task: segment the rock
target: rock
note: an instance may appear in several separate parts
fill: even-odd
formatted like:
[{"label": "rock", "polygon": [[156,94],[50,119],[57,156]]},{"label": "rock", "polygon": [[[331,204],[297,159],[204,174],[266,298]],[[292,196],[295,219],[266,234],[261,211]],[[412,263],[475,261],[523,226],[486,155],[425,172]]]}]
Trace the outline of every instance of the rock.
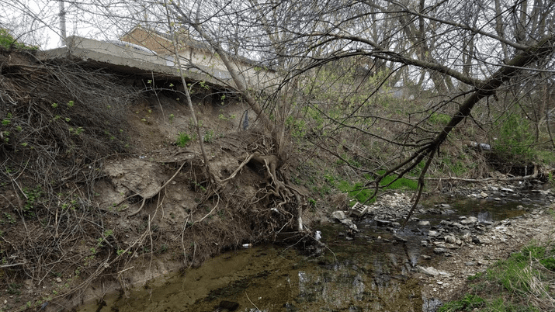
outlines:
[{"label": "rock", "polygon": [[428,275],[432,276],[436,276],[440,274],[438,270],[432,267],[427,267],[417,266],[417,268],[420,272],[425,274]]},{"label": "rock", "polygon": [[444,210],[440,213],[443,215],[447,215],[454,214],[455,212],[454,210],[448,209],[446,210]]},{"label": "rock", "polygon": [[447,208],[447,209],[452,207],[448,204],[441,204],[440,206],[443,208]]},{"label": "rock", "polygon": [[431,256],[425,255],[420,256],[425,260],[431,260]]},{"label": "rock", "polygon": [[437,247],[444,248],[445,248],[445,243],[440,241],[437,241],[433,242],[433,245]]},{"label": "rock", "polygon": [[394,234],[393,237],[396,240],[402,242],[406,242],[408,241],[404,238],[396,234]]},{"label": "rock", "polygon": [[377,225],[380,226],[387,226],[392,222],[384,220],[379,220],[377,219],[375,220]]},{"label": "rock", "polygon": [[487,221],[481,221],[481,223],[488,226],[489,225],[493,225],[493,222]]},{"label": "rock", "polygon": [[450,274],[446,272],[442,271],[440,271],[432,267],[427,267],[417,266],[418,271],[425,274],[432,276],[439,276],[437,275],[446,276],[450,276]]},{"label": "rock", "polygon": [[500,189],[498,187],[494,186],[489,186],[489,189],[492,191],[497,191]]},{"label": "rock", "polygon": [[428,236],[433,238],[439,236],[439,233],[436,231],[432,231],[431,229],[428,233]]},{"label": "rock", "polygon": [[472,240],[472,238],[470,232],[465,232],[461,238],[463,241],[467,242],[471,242]]},{"label": "rock", "polygon": [[338,221],[344,220],[346,217],[345,213],[343,212],[345,211],[334,211],[332,214],[332,218]]},{"label": "rock", "polygon": [[443,254],[447,253],[447,250],[444,248],[435,248],[433,251],[434,253],[439,254]]},{"label": "rock", "polygon": [[455,244],[457,241],[457,240],[454,235],[449,235],[444,237],[445,241],[446,242],[451,244]]},{"label": "rock", "polygon": [[424,240],[422,241],[421,242],[421,246],[426,247],[428,247],[428,242]]},{"label": "rock", "polygon": [[479,220],[475,217],[473,216],[469,216],[471,217],[468,217],[460,221],[460,223],[464,225],[473,224],[477,222]]},{"label": "rock", "polygon": [[393,222],[392,221],[391,226],[395,227],[399,227],[402,225],[398,222]]},{"label": "rock", "polygon": [[507,188],[501,188],[500,190],[504,192],[513,193],[514,191],[513,189]]},{"label": "rock", "polygon": [[496,201],[501,201],[501,198],[497,197],[493,199]]},{"label": "rock", "polygon": [[62,283],[62,279],[59,277],[58,277],[54,280],[58,283]]},{"label": "rock", "polygon": [[226,302],[225,300],[220,302],[219,307],[220,309],[224,309],[230,311],[235,311],[239,306],[239,304],[235,302],[227,301]]},{"label": "rock", "polygon": [[422,220],[424,221],[419,221],[418,224],[418,226],[430,226],[430,222],[428,221],[426,221]]},{"label": "rock", "polygon": [[488,196],[488,194],[482,191],[480,194],[481,197],[483,198],[487,198]]},{"label": "rock", "polygon": [[465,265],[468,266],[474,266],[477,264],[475,262],[469,261],[470,262],[465,262]]},{"label": "rock", "polygon": [[338,221],[341,221],[339,222],[350,227],[352,225],[354,225],[353,221],[349,218],[345,218]]},{"label": "rock", "polygon": [[472,242],[476,244],[490,244],[491,242],[491,240],[483,236],[473,236],[472,238]]}]

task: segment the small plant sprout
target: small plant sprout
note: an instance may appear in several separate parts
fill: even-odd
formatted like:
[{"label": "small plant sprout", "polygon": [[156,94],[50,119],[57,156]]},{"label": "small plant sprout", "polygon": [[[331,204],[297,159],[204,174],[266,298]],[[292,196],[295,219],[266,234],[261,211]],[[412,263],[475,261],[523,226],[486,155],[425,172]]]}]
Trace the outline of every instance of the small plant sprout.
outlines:
[{"label": "small plant sprout", "polygon": [[185,147],[188,143],[188,142],[192,140],[190,136],[187,134],[183,132],[181,132],[180,134],[179,132],[176,142],[177,146],[181,147]]},{"label": "small plant sprout", "polygon": [[174,119],[175,115],[174,117],[174,114],[170,114],[169,116],[169,120],[171,124],[172,123]]},{"label": "small plant sprout", "polygon": [[74,106],[74,101],[69,101],[67,104],[67,106],[71,108],[72,107]]},{"label": "small plant sprout", "polygon": [[51,106],[54,108],[57,108],[58,106],[58,104],[57,103],[53,103]]}]

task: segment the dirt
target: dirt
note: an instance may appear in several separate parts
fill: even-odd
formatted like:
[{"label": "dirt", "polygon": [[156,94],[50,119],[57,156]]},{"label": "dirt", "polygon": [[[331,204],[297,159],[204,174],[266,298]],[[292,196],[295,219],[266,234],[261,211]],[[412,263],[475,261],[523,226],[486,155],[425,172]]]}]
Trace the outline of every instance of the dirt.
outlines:
[{"label": "dirt", "polygon": [[466,286],[468,276],[481,272],[485,272],[488,267],[497,261],[506,259],[514,252],[520,251],[522,247],[533,241],[540,243],[551,241],[555,238],[553,209],[555,209],[555,204],[536,210],[520,218],[507,220],[496,226],[492,230],[485,232],[483,236],[490,238],[492,243],[477,245],[473,243],[464,244],[462,248],[453,250],[451,257],[444,257],[433,267],[440,271],[447,272],[449,276],[441,275],[434,277],[421,273],[415,275],[420,279],[424,285],[422,289],[423,296],[427,298],[437,298],[443,301],[456,300],[467,291]]}]

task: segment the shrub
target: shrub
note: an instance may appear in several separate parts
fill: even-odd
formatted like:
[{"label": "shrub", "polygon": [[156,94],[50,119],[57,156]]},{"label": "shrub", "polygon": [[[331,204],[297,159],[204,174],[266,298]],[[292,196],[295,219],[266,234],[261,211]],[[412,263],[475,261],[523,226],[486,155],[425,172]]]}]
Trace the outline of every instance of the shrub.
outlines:
[{"label": "shrub", "polygon": [[39,47],[33,46],[29,46],[17,41],[9,32],[9,31],[3,28],[0,28],[0,47],[7,49],[14,48],[18,49],[33,50],[37,50],[38,48]]}]

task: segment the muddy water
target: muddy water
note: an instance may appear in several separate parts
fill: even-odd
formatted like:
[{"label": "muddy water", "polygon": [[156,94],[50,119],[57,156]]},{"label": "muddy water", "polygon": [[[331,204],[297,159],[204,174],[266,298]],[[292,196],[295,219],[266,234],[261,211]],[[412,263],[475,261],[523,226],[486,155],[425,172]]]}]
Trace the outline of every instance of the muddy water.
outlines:
[{"label": "muddy water", "polygon": [[[396,240],[393,234],[369,220],[357,224],[361,231],[353,241],[343,235],[345,228],[339,225],[331,224],[321,226],[322,239],[329,247],[322,256],[317,258],[303,256],[293,249],[273,246],[263,246],[226,253],[207,261],[199,268],[186,271],[183,275],[173,274],[153,281],[146,287],[132,291],[127,298],[115,294],[105,298],[106,305],[102,307],[95,304],[83,307],[79,311],[225,311],[235,309],[239,311],[431,311],[438,302],[431,298],[422,298],[418,280],[410,277],[416,265],[432,266],[437,259],[422,260],[422,253],[434,257],[430,250],[420,247],[420,241],[424,238],[414,223],[396,235],[406,238],[405,242]],[[500,203],[493,201],[463,201],[451,203],[457,213],[446,216],[423,215],[419,218],[434,221],[447,218],[454,220],[460,215],[475,215],[482,221],[493,221],[516,216],[525,212],[516,208],[518,203]]]}]

